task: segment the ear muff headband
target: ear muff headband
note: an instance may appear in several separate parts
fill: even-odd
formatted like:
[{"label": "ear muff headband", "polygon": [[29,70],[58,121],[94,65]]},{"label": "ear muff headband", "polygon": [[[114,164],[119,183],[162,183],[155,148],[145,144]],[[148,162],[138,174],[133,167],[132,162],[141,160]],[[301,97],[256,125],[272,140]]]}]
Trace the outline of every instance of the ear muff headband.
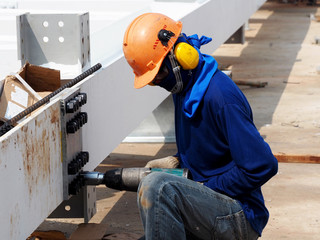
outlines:
[{"label": "ear muff headband", "polygon": [[197,50],[192,46],[190,44],[183,42],[181,42],[177,44],[174,49],[174,54],[178,62],[184,70],[191,70],[196,68],[199,62],[199,54]]},{"label": "ear muff headband", "polygon": [[173,93],[173,94],[178,93],[183,89],[183,83],[180,71],[180,66],[178,64],[174,54],[173,55],[173,50],[171,49],[168,56],[172,67],[172,69],[176,79],[176,83],[174,87],[169,91]]}]

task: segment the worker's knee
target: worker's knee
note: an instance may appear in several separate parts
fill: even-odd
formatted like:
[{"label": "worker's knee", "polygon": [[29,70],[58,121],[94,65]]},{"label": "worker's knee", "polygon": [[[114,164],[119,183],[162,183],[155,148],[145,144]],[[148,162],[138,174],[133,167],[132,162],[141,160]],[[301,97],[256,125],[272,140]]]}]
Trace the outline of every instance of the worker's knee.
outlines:
[{"label": "worker's knee", "polygon": [[163,182],[164,177],[163,179],[162,173],[159,173],[155,172],[157,173],[152,173],[148,175],[142,179],[139,185],[138,192],[138,206],[141,208],[146,210],[151,208],[153,202],[157,195],[158,195],[159,187],[160,182]]},{"label": "worker's knee", "polygon": [[158,172],[153,172],[142,179],[139,186],[138,191],[139,195],[140,193],[142,194],[146,192],[152,192],[157,190],[161,184],[162,184],[166,181],[167,177],[165,176],[169,175],[164,173]]},{"label": "worker's knee", "polygon": [[171,175],[171,174],[159,172],[155,172],[150,174],[143,178],[139,186],[138,191],[138,203],[142,208],[150,207],[152,202],[154,202],[156,198],[157,199],[159,200],[159,195],[163,195],[166,190],[170,186],[173,181],[170,180],[175,177]]}]

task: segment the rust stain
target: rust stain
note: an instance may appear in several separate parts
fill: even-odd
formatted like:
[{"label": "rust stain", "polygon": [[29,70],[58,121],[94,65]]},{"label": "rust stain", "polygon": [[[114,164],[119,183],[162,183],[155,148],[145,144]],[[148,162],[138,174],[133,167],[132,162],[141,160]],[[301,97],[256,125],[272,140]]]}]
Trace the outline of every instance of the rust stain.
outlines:
[{"label": "rust stain", "polygon": [[56,124],[59,123],[60,110],[57,108],[52,107],[50,110],[51,112],[51,122],[52,124]]},{"label": "rust stain", "polygon": [[42,132],[42,139],[47,139],[48,137],[47,138],[47,133],[46,129],[43,129]]},{"label": "rust stain", "polygon": [[[55,149],[50,150],[50,146],[56,146],[55,142],[57,134],[59,134],[59,131],[56,131],[58,125],[52,123],[58,123],[58,117],[54,117],[51,115],[57,115],[56,110],[60,110],[55,108],[55,111],[49,111],[41,116],[39,115],[33,125],[29,125],[29,129],[25,130],[23,136],[21,136],[23,143],[22,143],[25,147],[25,154],[23,158],[23,163],[25,175],[25,180],[28,186],[29,198],[36,192],[40,192],[43,185],[50,185],[51,174],[53,166],[51,166],[51,161],[53,161],[51,152],[55,152]],[[44,124],[50,125],[47,128]]]},{"label": "rust stain", "polygon": [[1,150],[3,150],[7,148],[8,144],[8,140],[6,139],[2,141],[1,144]]},{"label": "rust stain", "polygon": [[55,124],[58,120],[58,116],[57,118],[56,114],[52,114],[51,121],[52,124]]},{"label": "rust stain", "polygon": [[26,133],[27,131],[28,133],[28,126],[23,126],[21,129],[22,131]]},{"label": "rust stain", "polygon": [[55,142],[56,140],[56,134],[55,130],[52,130],[51,134],[52,138],[52,141]]},{"label": "rust stain", "polygon": [[14,207],[13,206],[12,211],[10,215],[10,233],[11,239],[16,239],[19,232],[20,227],[19,229],[20,220],[19,215],[20,217],[20,212],[19,205],[16,203]]},{"label": "rust stain", "polygon": [[[8,145],[8,139],[6,139],[0,142],[1,148],[1,152],[3,152],[7,149]],[[0,167],[1,165],[3,160],[2,159],[1,157],[0,159]]]},{"label": "rust stain", "polygon": [[149,188],[146,185],[145,187],[141,187],[141,188],[139,192],[139,197],[141,205],[143,208],[148,209],[152,206],[152,202],[151,201],[150,202],[148,198],[144,196],[144,191]]}]

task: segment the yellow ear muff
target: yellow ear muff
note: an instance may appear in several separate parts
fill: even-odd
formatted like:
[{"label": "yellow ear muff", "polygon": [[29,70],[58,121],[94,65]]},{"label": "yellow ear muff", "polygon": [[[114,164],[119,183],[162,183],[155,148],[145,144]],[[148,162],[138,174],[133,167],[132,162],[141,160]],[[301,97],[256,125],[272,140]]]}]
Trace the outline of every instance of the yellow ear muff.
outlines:
[{"label": "yellow ear muff", "polygon": [[199,62],[199,54],[197,50],[192,46],[190,44],[183,42],[181,42],[177,44],[174,49],[174,53],[177,60],[184,70],[191,70],[195,68],[196,68]]}]

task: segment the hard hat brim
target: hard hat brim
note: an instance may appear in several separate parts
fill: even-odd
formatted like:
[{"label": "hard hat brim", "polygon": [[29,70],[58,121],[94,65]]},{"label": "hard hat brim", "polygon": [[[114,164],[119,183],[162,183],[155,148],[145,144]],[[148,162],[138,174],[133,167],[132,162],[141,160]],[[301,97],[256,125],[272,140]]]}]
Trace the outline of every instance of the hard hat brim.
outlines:
[{"label": "hard hat brim", "polygon": [[152,70],[147,72],[144,74],[139,76],[135,76],[134,83],[134,88],[138,89],[143,87],[147,85],[152,82],[154,78],[155,78],[159,71],[163,61],[163,59],[160,61],[159,61],[157,65]]}]

